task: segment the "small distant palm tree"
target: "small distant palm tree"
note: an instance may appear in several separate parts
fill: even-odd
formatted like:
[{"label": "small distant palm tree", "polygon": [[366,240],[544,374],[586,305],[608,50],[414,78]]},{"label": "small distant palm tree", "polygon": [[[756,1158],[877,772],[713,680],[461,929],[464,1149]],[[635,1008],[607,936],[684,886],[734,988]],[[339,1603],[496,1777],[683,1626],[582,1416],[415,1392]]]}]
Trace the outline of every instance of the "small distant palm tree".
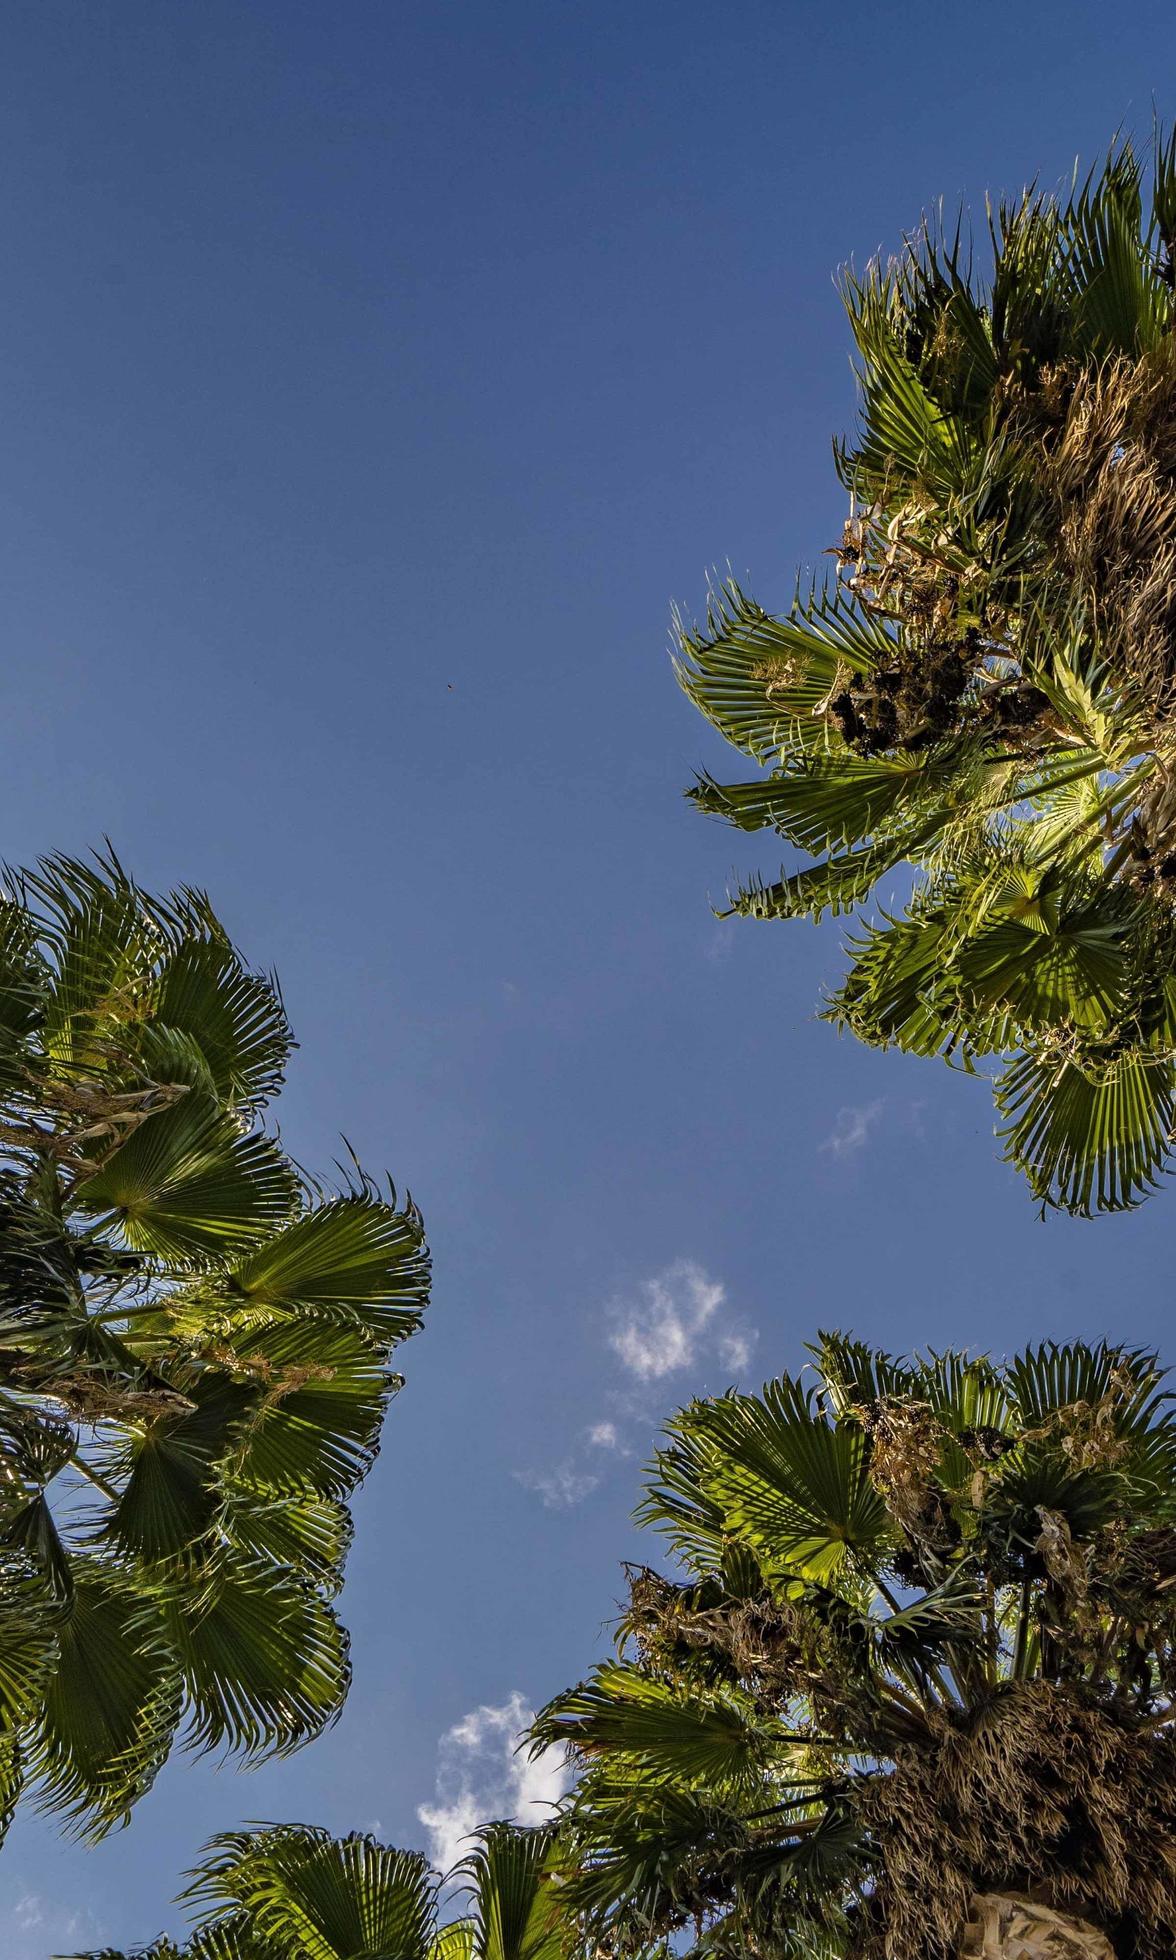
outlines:
[{"label": "small distant palm tree", "polygon": [[1170,1158],[1176,1113],[1176,141],[1158,142],[1150,185],[1129,143],[1064,200],[1029,192],[988,212],[990,263],[983,269],[955,231],[925,223],[892,263],[844,278],[843,294],[859,359],[860,427],[835,453],[851,504],[833,584],[800,592],[784,617],[770,617],[732,581],[714,594],[704,627],[678,622],[681,684],[718,731],[768,773],[733,785],[704,778],[691,793],[701,809],[745,829],[770,828],[818,861],[736,891],[730,909],[759,920],[856,913],[874,899],[849,941],[853,962],[826,1015],[868,1043],[946,1059],[967,1071],[992,1062],[1006,1151],[1040,1201],[1080,1213],[1132,1206],[1154,1186]]},{"label": "small distant palm tree", "polygon": [[302,1825],[270,1825],[214,1838],[183,1897],[202,1921],[191,1940],[181,1946],[163,1938],[132,1956],[105,1949],[87,1960],[560,1960],[563,1951],[555,1891],[550,1880],[551,1833],[494,1822],[481,1830],[470,1854],[449,1877],[468,1895],[469,1914],[440,1924],[441,1878],[420,1854],[387,1848],[365,1834],[335,1839],[324,1831]]},{"label": "small distant palm tree", "polygon": [[92,1838],[125,1819],[181,1736],[192,1749],[233,1748],[253,1757],[298,1746],[338,1714],[349,1682],[347,1635],[332,1609],[351,1535],[347,1499],[376,1456],[384,1410],[400,1379],[389,1368],[390,1351],[421,1322],[430,1271],[419,1215],[352,1168],[332,1195],[296,1167],[263,1120],[281,1081],[292,1038],[275,982],[247,969],[201,893],[148,896],[110,856],[88,865],[57,857],[9,878],[0,906],[0,1822],[6,1825],[24,1786]]},{"label": "small distant palm tree", "polygon": [[563,1896],[588,1948],[614,1956],[641,1953],[659,1939],[702,1956],[815,1956],[820,1960],[946,1960],[963,1952],[994,1960],[1170,1960],[1176,1935],[1176,1415],[1154,1356],[1102,1346],[1037,1347],[1003,1363],[956,1353],[901,1361],[837,1334],[820,1337],[811,1385],[785,1374],[762,1392],[695,1402],[675,1417],[652,1471],[642,1517],[670,1539],[679,1575],[632,1567],[618,1657],[540,1713],[535,1746],[570,1744],[583,1772],[564,1816]]}]

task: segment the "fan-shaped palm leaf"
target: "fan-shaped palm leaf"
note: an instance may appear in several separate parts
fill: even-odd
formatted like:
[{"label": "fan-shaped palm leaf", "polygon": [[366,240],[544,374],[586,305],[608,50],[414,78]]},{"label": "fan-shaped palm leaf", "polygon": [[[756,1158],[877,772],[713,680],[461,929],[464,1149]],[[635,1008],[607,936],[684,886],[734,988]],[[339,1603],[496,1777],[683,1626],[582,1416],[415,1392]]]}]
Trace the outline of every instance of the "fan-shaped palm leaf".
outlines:
[{"label": "fan-shaped palm leaf", "polygon": [[[439,1927],[438,1903],[442,1879],[420,1854],[387,1847],[364,1833],[335,1839],[322,1829],[299,1824],[258,1826],[213,1838],[182,1897],[201,1922],[192,1940],[181,1948],[163,1939],[144,1951],[144,1960],[553,1960],[565,1950],[570,1924],[560,1917],[558,1888],[551,1883],[552,1833],[493,1822],[480,1831],[477,1845],[457,1871],[470,1902],[470,1915]],[[88,1960],[131,1960],[108,1949]]]},{"label": "fan-shaped palm leaf", "polygon": [[724,784],[707,775],[690,794],[704,811],[747,829],[769,826],[817,862],[785,865],[778,880],[754,876],[732,896],[730,911],[759,919],[861,913],[892,871],[911,892],[903,912],[864,921],[852,937],[853,965],[828,1012],[863,1040],[965,1064],[1000,1056],[995,1090],[1006,1154],[1040,1202],[1083,1214],[1134,1206],[1154,1188],[1171,1161],[1176,1029],[1167,994],[1176,975],[1176,802],[1172,780],[1176,514],[1171,433],[1176,392],[1172,145],[1160,143],[1148,202],[1140,157],[1125,143],[1066,197],[1027,195],[992,212],[988,276],[928,222],[890,263],[843,282],[859,364],[859,427],[837,456],[852,501],[832,590],[798,593],[786,617],[773,620],[732,582],[710,598],[703,627],[676,620],[679,680],[726,740],[769,771],[761,780]]},{"label": "fan-shaped palm leaf", "polygon": [[38,1782],[43,1801],[92,1836],[122,1820],[182,1734],[197,1748],[226,1744],[252,1754],[295,1747],[338,1714],[348,1682],[346,1635],[327,1602],[338,1592],[351,1531],[344,1502],[374,1461],[385,1408],[399,1381],[391,1351],[420,1324],[430,1270],[419,1214],[354,1170],[338,1195],[313,1187],[261,1125],[293,1044],[276,983],[247,969],[199,892],[146,895],[109,853],[88,865],[57,857],[9,878],[0,921],[0,1611],[11,1668],[0,1657],[0,1822],[6,1822],[23,1780]]},{"label": "fan-shaped palm leaf", "polygon": [[433,1960],[457,1960],[448,1950],[455,1937],[468,1935],[470,1954],[478,1960],[559,1960],[567,1945],[568,1926],[560,1911],[558,1886],[552,1882],[555,1833],[546,1828],[522,1829],[505,1822],[490,1822],[480,1829],[476,1842],[458,1868],[469,1901],[470,1918],[444,1930],[435,1944]]},{"label": "fan-shaped palm leaf", "polygon": [[[660,1939],[696,1953],[855,1954],[876,1944],[904,1960],[958,1952],[974,1893],[1016,1891],[1026,1872],[1099,1923],[1113,1906],[1131,1941],[1159,1960],[1176,1926],[1176,1895],[1166,1855],[1176,1817],[1165,1778],[1176,1733],[1172,1587],[1176,1580],[1176,1418],[1155,1356],[1105,1345],[1040,1345],[1006,1362],[954,1352],[898,1357],[832,1331],[814,1343],[815,1385],[784,1376],[757,1396],[729,1396],[681,1411],[653,1468],[643,1519],[667,1531],[684,1571],[678,1580],[630,1566],[630,1602],[619,1628],[620,1658],[547,1706],[533,1727],[535,1749],[570,1744],[581,1775],[560,1819],[561,1895],[590,1947],[635,1958]],[[1118,1845],[1116,1872],[1089,1859],[1089,1843]],[[736,1585],[733,1548],[751,1550]]]}]

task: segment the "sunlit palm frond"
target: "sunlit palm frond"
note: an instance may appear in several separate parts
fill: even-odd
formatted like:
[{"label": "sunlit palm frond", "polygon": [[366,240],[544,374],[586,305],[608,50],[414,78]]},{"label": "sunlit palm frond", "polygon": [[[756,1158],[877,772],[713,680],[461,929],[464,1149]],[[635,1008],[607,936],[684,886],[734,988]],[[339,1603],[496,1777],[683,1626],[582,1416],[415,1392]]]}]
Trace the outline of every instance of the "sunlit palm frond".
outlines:
[{"label": "sunlit palm frond", "polygon": [[986,269],[940,224],[926,221],[894,259],[843,281],[859,369],[860,427],[837,453],[851,501],[832,590],[802,598],[775,620],[732,582],[712,596],[704,629],[679,626],[678,679],[716,729],[767,773],[728,784],[707,773],[689,793],[700,809],[746,830],[771,828],[819,860],[743,879],[728,910],[757,920],[856,914],[851,967],[827,1014],[862,1040],[964,1065],[1000,1057],[995,1095],[1008,1157],[1039,1200],[1079,1214],[1130,1207],[1154,1189],[1168,1160],[1176,1022],[1161,998],[1176,972],[1176,791],[1172,790],[1176,592],[1176,504],[1169,450],[1176,403],[1173,145],[1157,138],[1153,183],[1131,143],[1116,143],[1102,167],[1057,199],[1032,191],[990,212],[991,265]]},{"label": "sunlit palm frond", "polygon": [[473,1847],[454,1874],[463,1881],[470,1910],[470,1919],[445,1929],[451,1941],[468,1927],[471,1953],[478,1960],[558,1960],[566,1950],[568,1927],[562,1915],[553,1865],[557,1837],[551,1827],[522,1828],[506,1822],[490,1822],[481,1827]]},{"label": "sunlit palm frond", "polygon": [[182,1734],[195,1749],[227,1746],[252,1756],[295,1748],[339,1714],[349,1681],[346,1634],[327,1601],[339,1592],[352,1527],[345,1502],[376,1458],[383,1416],[401,1378],[390,1368],[392,1349],[417,1328],[428,1297],[429,1261],[419,1213],[352,1166],[335,1196],[296,1167],[262,1121],[283,1074],[292,1039],[276,984],[247,967],[201,893],[184,888],[161,899],[142,890],[109,852],[86,864],[59,856],[8,876],[0,927],[0,1620],[11,1668],[0,1659],[0,1825],[5,1827],[23,1785],[91,1838],[123,1821]]},{"label": "sunlit palm frond", "polygon": [[[1097,1917],[1111,1894],[1153,1960],[1176,1925],[1176,1895],[1155,1883],[1176,1818],[1165,1775],[1176,1727],[1171,1590],[1176,1581],[1176,1415],[1156,1356],[1110,1344],[1041,1344],[1008,1361],[954,1351],[897,1356],[844,1333],[824,1332],[813,1346],[815,1385],[785,1375],[762,1392],[693,1404],[670,1424],[671,1479],[659,1454],[643,1517],[671,1534],[682,1583],[633,1566],[618,1640],[622,1656],[543,1709],[532,1732],[535,1749],[567,1744],[581,1773],[560,1815],[561,1890],[590,1946],[634,1959],[659,1940],[726,1960],[743,1951],[842,1956],[877,1938],[910,1960],[953,1948],[975,1892],[1013,1890],[1027,1869]],[[1067,1823],[1079,1814],[1090,1833],[1117,1832],[1123,1860],[1110,1889]],[[725,1551],[747,1539],[755,1553],[742,1585],[728,1587]],[[703,1508],[713,1492],[721,1523]]]},{"label": "sunlit palm frond", "polygon": [[632,1773],[731,1793],[751,1782],[758,1784],[768,1763],[780,1758],[790,1738],[778,1723],[758,1719],[753,1703],[735,1691],[689,1689],[656,1680],[638,1668],[614,1663],[599,1667],[590,1680],[549,1704],[535,1720],[534,1738],[548,1747],[568,1745],[589,1761],[602,1751],[611,1759],[622,1756],[631,1762]]}]

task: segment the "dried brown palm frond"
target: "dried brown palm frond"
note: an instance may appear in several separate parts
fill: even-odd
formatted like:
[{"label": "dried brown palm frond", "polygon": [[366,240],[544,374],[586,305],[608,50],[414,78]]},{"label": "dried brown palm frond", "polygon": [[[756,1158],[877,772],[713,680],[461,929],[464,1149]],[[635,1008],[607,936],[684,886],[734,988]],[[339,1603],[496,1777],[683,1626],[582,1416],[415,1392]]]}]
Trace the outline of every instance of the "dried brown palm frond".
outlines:
[{"label": "dried brown palm frond", "polygon": [[1153,744],[1160,740],[1176,705],[1176,346],[1167,342],[1138,361],[1114,360],[1077,381],[1057,444],[1040,452],[1040,481],[1054,511],[1062,565],[1078,596],[1090,606],[1092,626],[1102,640],[1107,661],[1134,692]]},{"label": "dried brown palm frond", "polygon": [[1037,1901],[1007,1893],[974,1895],[960,1950],[961,1960],[1114,1960],[1114,1951],[1105,1934],[1085,1921],[1050,1909]]},{"label": "dried brown palm frond", "polygon": [[1176,1946],[1176,1743],[1169,1735],[1153,1733],[1073,1684],[1038,1682],[1011,1685],[965,1717],[939,1716],[935,1745],[899,1752],[892,1772],[866,1782],[858,1799],[858,1816],[875,1844],[879,1867],[877,1906],[886,1931],[880,1948],[888,1960],[932,1960],[955,1953],[975,1894],[1019,1890],[1042,1904],[1109,1929],[1118,1951],[1168,1960]]}]

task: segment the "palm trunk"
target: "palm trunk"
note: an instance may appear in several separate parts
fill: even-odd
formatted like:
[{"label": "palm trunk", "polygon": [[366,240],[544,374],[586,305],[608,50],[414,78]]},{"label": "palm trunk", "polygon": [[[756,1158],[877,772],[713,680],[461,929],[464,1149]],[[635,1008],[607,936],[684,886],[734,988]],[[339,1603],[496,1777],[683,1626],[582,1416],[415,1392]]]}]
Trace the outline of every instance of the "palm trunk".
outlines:
[{"label": "palm trunk", "polygon": [[1088,1921],[1055,1911],[1014,1893],[979,1893],[973,1897],[969,1920],[960,1949],[960,1960],[1114,1960],[1114,1951],[1105,1934]]}]

